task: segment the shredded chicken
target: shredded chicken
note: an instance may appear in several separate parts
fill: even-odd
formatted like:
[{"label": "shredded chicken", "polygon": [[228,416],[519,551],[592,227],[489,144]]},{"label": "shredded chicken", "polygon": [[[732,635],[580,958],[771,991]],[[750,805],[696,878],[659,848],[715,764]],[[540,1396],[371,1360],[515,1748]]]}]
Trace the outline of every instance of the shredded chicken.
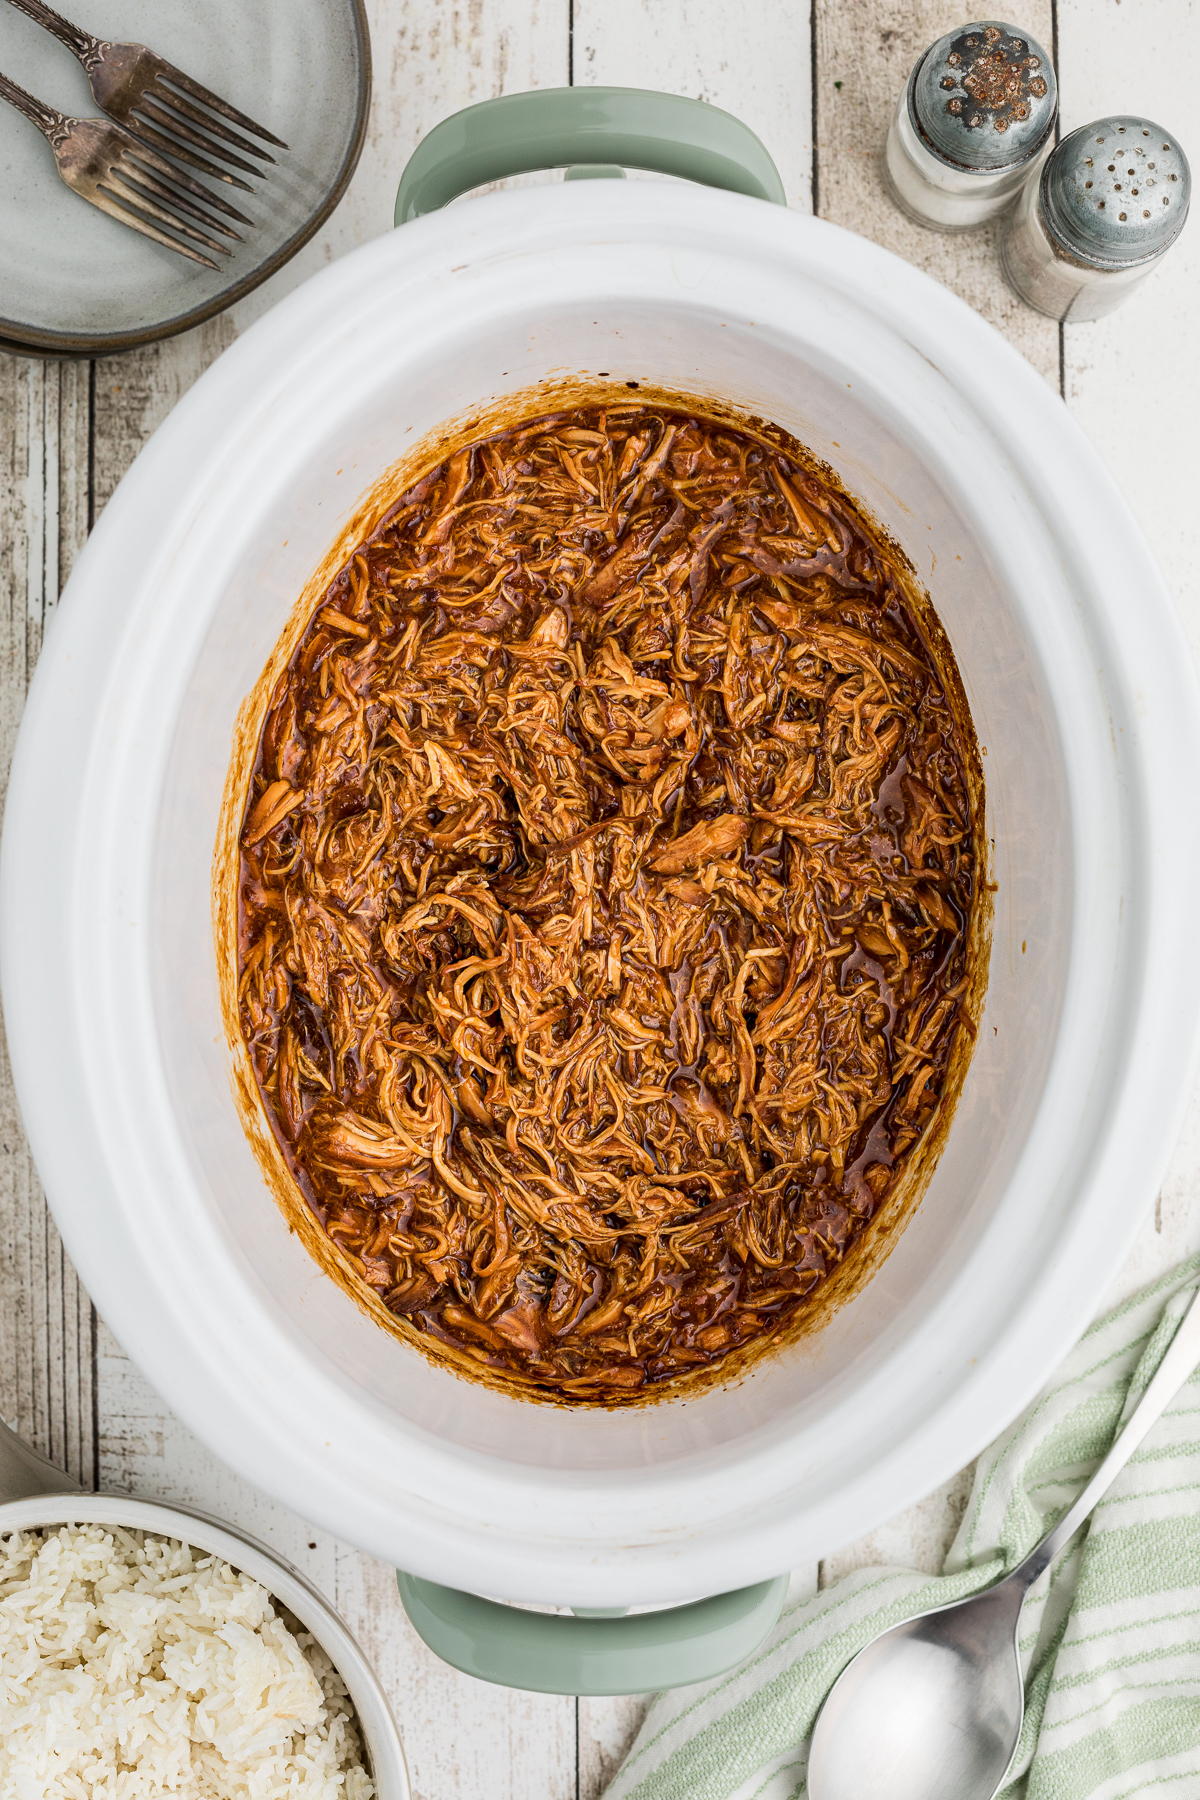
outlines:
[{"label": "shredded chicken", "polygon": [[328,589],[274,694],[261,738],[241,841],[240,1000],[242,1026],[268,1114],[307,1202],[352,1271],[436,1350],[448,1344],[497,1374],[567,1399],[611,1404],[780,1331],[859,1237],[933,1115],[960,1030],[976,874],[964,738],[895,569],[845,500],[810,473],[799,446],[632,400],[543,418],[461,450],[407,492]]}]

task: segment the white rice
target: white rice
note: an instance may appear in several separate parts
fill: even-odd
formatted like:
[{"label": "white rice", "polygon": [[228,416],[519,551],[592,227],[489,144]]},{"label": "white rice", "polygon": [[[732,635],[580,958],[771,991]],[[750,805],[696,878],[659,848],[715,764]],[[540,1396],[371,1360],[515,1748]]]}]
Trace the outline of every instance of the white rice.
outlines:
[{"label": "white rice", "polygon": [[93,1524],[0,1535],[0,1800],[150,1800],[167,1795],[196,1800],[371,1800],[375,1789],[364,1769],[355,1716],[343,1682],[320,1647],[293,1619],[290,1626],[261,1584],[179,1541]]}]

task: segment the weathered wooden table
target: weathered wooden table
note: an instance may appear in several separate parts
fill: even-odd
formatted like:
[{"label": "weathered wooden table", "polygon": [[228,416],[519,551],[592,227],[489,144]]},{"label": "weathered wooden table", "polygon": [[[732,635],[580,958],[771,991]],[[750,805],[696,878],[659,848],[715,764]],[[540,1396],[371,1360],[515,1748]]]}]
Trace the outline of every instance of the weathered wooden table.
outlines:
[{"label": "weathered wooden table", "polygon": [[[912,227],[884,198],[875,165],[889,110],[918,51],[967,14],[950,0],[761,0],[730,8],[719,0],[370,0],[376,79],[369,141],[349,193],[320,236],[287,268],[235,311],[159,347],[91,365],[0,358],[0,754],[5,770],[44,627],[82,541],[133,458],[185,389],[248,322],[326,261],[389,228],[397,175],[420,137],[449,111],[498,93],[578,82],[636,85],[695,95],[739,114],[761,134],[781,170],[791,204],[876,239],[948,284],[1009,336],[1068,404],[1113,470],[1156,550],[1195,647],[1200,650],[1200,338],[1200,232],[1194,223],[1159,272],[1109,321],[1063,329],[1021,307],[1000,281],[994,232],[955,239]],[[640,1703],[534,1697],[478,1684],[437,1663],[406,1625],[391,1572],[243,1484],[170,1415],[97,1316],[63,1252],[24,1143],[6,1069],[0,1075],[0,1415],[85,1484],[181,1499],[237,1520],[300,1565],[335,1601],[376,1662],[405,1739],[416,1793],[424,1800],[509,1800],[510,1795],[585,1800],[599,1793],[637,1723]],[[1054,51],[1066,130],[1103,112],[1141,110],[1170,128],[1200,158],[1200,119],[1191,82],[1200,57],[1200,14],[1194,0],[1024,0],[1014,19]],[[1122,1274],[1126,1292],[1200,1244],[1200,1108],[1196,1106],[1155,1210]],[[854,1565],[883,1559],[935,1567],[966,1496],[966,1476],[818,1569],[797,1541],[795,1563],[814,1584]]]}]

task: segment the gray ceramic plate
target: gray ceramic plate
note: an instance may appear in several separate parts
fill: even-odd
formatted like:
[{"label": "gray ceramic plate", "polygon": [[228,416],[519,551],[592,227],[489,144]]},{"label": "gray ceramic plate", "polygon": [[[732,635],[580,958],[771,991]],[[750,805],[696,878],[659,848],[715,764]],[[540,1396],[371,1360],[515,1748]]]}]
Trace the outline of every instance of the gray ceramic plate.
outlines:
[{"label": "gray ceramic plate", "polygon": [[[365,133],[370,91],[370,50],[363,0],[179,0],[58,0],[72,21],[101,38],[145,43],[288,143],[253,196],[222,188],[255,224],[218,274],[192,263],[105,216],[62,185],[48,144],[31,124],[5,103],[0,108],[0,347],[51,355],[102,356],[180,332],[224,309],[280,267],[314,234],[341,197],[356,165]],[[41,99],[69,115],[99,116],[84,74],[72,55],[44,30],[0,0],[0,70]]]}]

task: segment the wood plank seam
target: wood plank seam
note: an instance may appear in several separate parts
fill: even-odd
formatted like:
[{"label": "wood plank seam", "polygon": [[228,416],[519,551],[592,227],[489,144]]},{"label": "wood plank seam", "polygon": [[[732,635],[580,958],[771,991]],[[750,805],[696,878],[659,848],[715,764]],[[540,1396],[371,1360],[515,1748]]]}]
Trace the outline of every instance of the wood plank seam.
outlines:
[{"label": "wood plank seam", "polygon": [[818,0],[810,0],[809,21],[810,100],[811,124],[811,209],[814,216],[820,217],[819,113],[819,94],[818,73],[819,69],[818,42]]}]

